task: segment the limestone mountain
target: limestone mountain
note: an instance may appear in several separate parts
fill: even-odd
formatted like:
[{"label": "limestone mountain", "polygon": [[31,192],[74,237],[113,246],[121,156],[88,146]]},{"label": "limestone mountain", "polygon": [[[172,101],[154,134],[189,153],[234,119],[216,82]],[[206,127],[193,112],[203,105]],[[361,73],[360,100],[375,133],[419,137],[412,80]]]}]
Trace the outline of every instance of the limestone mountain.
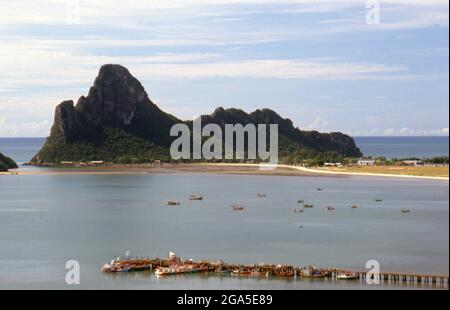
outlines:
[{"label": "limestone mountain", "polygon": [[349,136],[339,132],[327,133],[320,133],[316,131],[304,131],[294,127],[293,123],[289,118],[284,119],[275,112],[269,109],[259,109],[249,114],[239,109],[226,109],[219,107],[209,116],[207,115],[202,117],[202,124],[214,123],[220,125],[223,129],[226,124],[232,124],[239,123],[244,125],[247,124],[278,124],[279,138],[279,152],[283,158],[296,151],[301,158],[308,158],[316,156],[320,153],[334,152],[336,155],[344,157],[358,157],[362,156],[361,151],[357,148],[353,139]]},{"label": "limestone mountain", "polygon": [[127,69],[119,65],[105,65],[100,68],[99,73],[87,96],[80,97],[76,105],[71,101],[65,101],[56,107],[54,122],[50,135],[41,151],[31,160],[34,164],[57,163],[61,161],[104,160],[118,162],[136,157],[149,159],[162,153],[170,146],[170,129],[173,124],[180,122],[177,118],[162,111],[151,101],[140,82],[130,74]]},{"label": "limestone mountain", "polygon": [[[169,147],[175,137],[170,137],[170,129],[173,125],[182,121],[158,108],[149,98],[141,83],[125,68],[119,65],[103,65],[87,96],[80,97],[75,105],[73,101],[64,101],[56,107],[54,122],[50,135],[42,149],[33,158],[31,162],[36,165],[57,164],[63,161],[78,161],[101,160],[112,163],[133,163],[146,162],[156,159],[170,162]],[[362,155],[351,137],[340,133],[323,134],[315,131],[305,131],[295,128],[291,120],[283,118],[273,111],[267,109],[257,110],[249,114],[241,110],[217,108],[213,114],[202,117],[202,123],[232,124],[265,123],[275,123],[279,124],[280,154],[297,154],[300,158],[313,157],[323,153],[332,153],[338,156],[349,157]]]}]

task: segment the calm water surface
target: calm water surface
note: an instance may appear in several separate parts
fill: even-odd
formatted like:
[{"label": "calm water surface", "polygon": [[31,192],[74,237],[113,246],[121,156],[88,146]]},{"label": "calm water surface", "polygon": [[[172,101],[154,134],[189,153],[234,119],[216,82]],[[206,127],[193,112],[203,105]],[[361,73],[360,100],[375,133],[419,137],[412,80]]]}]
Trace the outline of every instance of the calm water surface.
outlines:
[{"label": "calm water surface", "polygon": [[[447,273],[449,268],[449,182],[400,179],[352,177],[339,178],[325,177],[287,177],[178,174],[144,174],[139,175],[34,175],[0,176],[0,288],[14,288],[37,289],[43,288],[74,289],[64,284],[66,260],[75,259],[81,263],[81,285],[75,288],[136,289],[237,289],[241,288],[262,289],[383,288],[384,286],[369,287],[362,283],[322,280],[284,280],[192,275],[157,279],[151,272],[107,275],[98,271],[102,264],[128,250],[134,255],[163,256],[172,249],[184,258],[205,259],[223,259],[228,262],[243,263],[271,263],[364,269],[366,261],[375,259],[380,262],[382,270]],[[27,162],[41,147],[44,139],[0,139],[0,150],[20,162]],[[294,213],[299,198],[316,206],[300,214]],[[205,201],[191,202],[187,198],[192,192],[204,195]],[[181,200],[181,207],[166,207],[164,202],[170,199]],[[245,206],[244,212],[232,212],[231,204],[241,204]],[[388,285],[393,289],[412,288],[407,285]],[[325,206],[336,205],[336,212],[326,212]],[[268,198],[256,199],[257,192],[265,192]],[[410,208],[411,214],[401,214],[401,208]],[[360,209],[350,209],[351,204],[360,204]],[[384,199],[380,204],[374,201],[379,198]],[[316,187],[323,187],[324,191],[318,192]]]},{"label": "calm water surface", "polygon": [[[264,262],[364,269],[366,261],[376,258],[385,270],[449,273],[449,204],[448,182],[435,181],[350,177],[344,178],[211,175],[179,174],[146,174],[142,175],[34,175],[0,176],[0,288],[68,288],[64,282],[66,260],[75,259],[81,263],[81,288],[171,289],[198,288],[248,288],[271,289],[332,288],[368,288],[363,284],[345,282],[266,279],[238,279],[230,277],[216,277],[186,276],[158,279],[150,273],[136,273],[113,275],[102,274],[99,270],[102,264],[127,250],[136,255],[163,256],[172,249],[184,258],[205,259],[223,259],[228,262],[245,263],[257,263]],[[300,214],[294,213],[299,198],[316,206]],[[187,198],[190,193],[204,194],[205,201],[191,202]],[[166,207],[163,202],[170,199],[181,200],[181,207]],[[246,209],[242,212],[233,212],[230,206],[236,203],[244,205]],[[265,192],[268,198],[256,199],[256,192]],[[330,204],[336,206],[336,211],[328,212],[323,209]],[[411,209],[411,214],[401,214],[402,207]],[[360,204],[360,209],[350,209],[351,204]],[[391,288],[408,288],[392,284]],[[317,192],[316,187],[322,187],[325,191]],[[378,198],[384,199],[380,204],[374,201]]]},{"label": "calm water surface", "polygon": [[439,156],[448,156],[449,152],[449,136],[445,137],[355,137],[355,143],[361,150],[365,156],[383,156],[387,158],[406,158],[410,157],[427,158]]}]

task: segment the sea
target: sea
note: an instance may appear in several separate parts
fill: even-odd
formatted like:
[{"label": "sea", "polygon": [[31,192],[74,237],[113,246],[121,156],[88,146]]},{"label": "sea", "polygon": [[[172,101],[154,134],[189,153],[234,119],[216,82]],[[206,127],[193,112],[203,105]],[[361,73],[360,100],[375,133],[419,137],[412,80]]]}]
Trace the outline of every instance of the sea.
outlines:
[{"label": "sea", "polygon": [[[135,272],[106,275],[100,271],[102,265],[127,251],[136,256],[163,257],[171,250],[183,258],[221,260],[231,263],[253,264],[266,263],[365,270],[367,261],[376,260],[382,271],[449,274],[449,185],[448,181],[415,179],[350,176],[341,177],[228,175],[184,173],[160,173],[128,175],[92,175],[72,174],[58,175],[49,173],[30,175],[0,175],[0,289],[289,289],[448,289],[447,284],[391,284],[369,285],[361,281],[353,281],[238,277],[226,275],[187,275],[157,278],[152,272]],[[448,139],[405,139],[381,141],[377,138],[356,138],[357,144],[364,150],[388,157],[418,156],[422,157],[448,155]],[[44,139],[0,139],[0,151],[19,162],[27,162],[43,144]],[[80,268],[80,285],[69,285],[65,282],[67,261],[78,261]],[[315,206],[301,213],[295,213],[300,198]],[[172,199],[182,202],[179,207],[166,207],[165,202]],[[395,151],[385,145],[405,143],[405,149]],[[202,194],[204,201],[189,201],[189,194]],[[241,204],[246,209],[238,212],[232,210],[232,204]],[[326,206],[335,206],[335,211],[325,211]],[[256,193],[266,193],[266,198],[258,198]],[[51,168],[33,168],[49,172]],[[401,213],[406,207],[411,213]],[[358,209],[350,208],[357,203]]]},{"label": "sea", "polygon": [[435,136],[433,137],[354,137],[355,142],[365,156],[370,156],[374,157],[379,156],[383,156],[387,158],[428,158],[442,156],[448,156],[449,152],[449,136]]}]

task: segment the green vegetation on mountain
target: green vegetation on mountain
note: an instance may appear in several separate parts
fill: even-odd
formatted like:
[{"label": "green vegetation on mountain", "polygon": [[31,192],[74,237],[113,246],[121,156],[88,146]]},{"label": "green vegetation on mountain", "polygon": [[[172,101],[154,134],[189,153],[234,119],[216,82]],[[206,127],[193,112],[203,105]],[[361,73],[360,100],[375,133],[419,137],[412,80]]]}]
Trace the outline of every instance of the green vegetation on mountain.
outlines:
[{"label": "green vegetation on mountain", "polygon": [[6,171],[9,169],[11,169],[18,168],[17,164],[10,158],[5,156],[1,153],[0,154],[0,171]]},{"label": "green vegetation on mountain", "polygon": [[316,131],[304,131],[295,127],[290,119],[284,119],[275,112],[269,109],[265,109],[257,110],[249,114],[239,109],[225,109],[220,107],[215,110],[213,114],[202,116],[202,125],[211,123],[218,124],[224,132],[225,124],[254,124],[255,126],[259,124],[266,124],[268,129],[270,124],[278,124],[279,144],[279,161],[286,164],[297,164],[302,163],[312,165],[320,164],[322,162],[342,162],[351,157],[358,157],[363,156],[361,152],[356,146],[353,139],[347,135],[338,132],[330,133],[320,133]]},{"label": "green vegetation on mountain", "polygon": [[[178,137],[170,137],[170,129],[174,124],[183,123],[192,126],[192,122],[184,122],[160,110],[149,98],[141,83],[129,73],[127,69],[119,65],[104,65],[86,97],[82,96],[75,105],[73,101],[65,101],[56,107],[54,123],[50,135],[42,149],[32,158],[31,163],[38,165],[59,164],[64,161],[82,162],[91,161],[103,161],[109,163],[145,163],[160,159],[163,163],[171,161],[169,150],[171,142]],[[283,118],[273,111],[267,109],[257,110],[249,114],[239,109],[229,109],[217,108],[213,114],[202,116],[202,124],[215,123],[223,128],[225,124],[278,124],[279,134],[279,159],[285,163],[295,163],[309,161],[327,161],[349,157],[363,156],[351,137],[340,133],[320,133],[316,131],[303,131],[293,126],[292,120]]]}]

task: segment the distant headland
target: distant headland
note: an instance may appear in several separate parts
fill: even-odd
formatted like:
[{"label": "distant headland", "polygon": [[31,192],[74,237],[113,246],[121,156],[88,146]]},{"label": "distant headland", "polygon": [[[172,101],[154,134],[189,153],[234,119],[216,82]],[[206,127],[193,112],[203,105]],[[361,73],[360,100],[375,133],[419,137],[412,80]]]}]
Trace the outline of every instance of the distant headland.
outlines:
[{"label": "distant headland", "polygon": [[18,168],[17,164],[10,158],[5,156],[1,153],[0,154],[0,171],[8,171],[8,169],[13,169]]}]

